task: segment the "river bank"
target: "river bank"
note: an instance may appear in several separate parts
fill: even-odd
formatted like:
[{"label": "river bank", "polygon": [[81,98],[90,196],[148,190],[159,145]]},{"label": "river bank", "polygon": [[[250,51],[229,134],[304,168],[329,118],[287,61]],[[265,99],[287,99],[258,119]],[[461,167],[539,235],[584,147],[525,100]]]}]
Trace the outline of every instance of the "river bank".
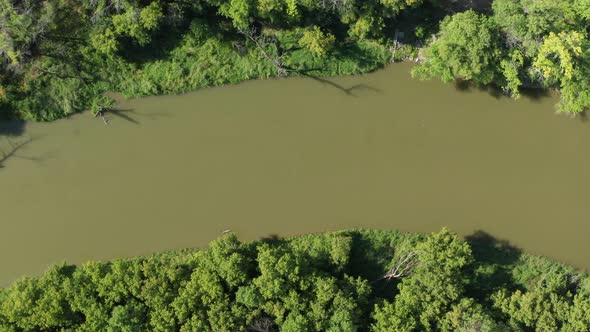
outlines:
[{"label": "river bank", "polygon": [[316,78],[367,73],[382,67],[392,60],[417,57],[414,46],[424,47],[423,62],[414,73],[421,79],[440,79],[445,82],[466,81],[485,87],[492,86],[517,99],[529,85],[559,91],[558,111],[570,114],[583,114],[590,104],[590,91],[587,31],[590,23],[590,11],[585,1],[572,0],[541,4],[512,0],[450,1],[427,0],[355,1],[285,1],[269,0],[255,4],[245,0],[207,0],[189,4],[183,0],[159,1],[125,0],[115,5],[102,1],[50,4],[39,2],[6,4],[4,20],[11,22],[0,31],[6,40],[0,63],[0,117],[42,121],[51,121],[84,110],[96,111],[111,102],[104,92],[115,91],[129,98],[182,93],[203,88],[272,77],[307,76]]},{"label": "river bank", "polygon": [[546,259],[529,255],[481,231],[463,241],[444,228],[441,232],[429,234],[402,233],[397,231],[355,230],[301,236],[292,238],[270,237],[254,242],[241,243],[234,234],[226,234],[202,250],[183,250],[109,262],[88,262],[80,266],[64,265],[54,266],[41,277],[22,279],[9,288],[0,289],[0,327],[4,330],[56,330],[65,329],[79,331],[115,330],[208,331],[352,331],[356,330],[387,331],[435,330],[439,331],[476,329],[491,331],[560,329],[566,331],[582,331],[590,328],[590,295],[588,275]]},{"label": "river bank", "polygon": [[[72,263],[136,256],[175,248],[202,247],[227,229],[235,230],[246,241],[275,234],[286,236],[356,227],[428,232],[447,226],[465,236],[482,230],[528,251],[588,269],[586,233],[590,179],[585,173],[571,170],[590,168],[590,158],[581,152],[589,139],[588,122],[554,115],[554,96],[525,97],[517,101],[474,88],[470,91],[435,81],[412,80],[408,63],[400,63],[368,75],[319,80],[300,78],[254,81],[180,95],[121,100],[119,116],[111,113],[109,125],[85,112],[53,123],[22,123],[10,139],[14,146],[31,140],[4,162],[0,172],[0,199],[3,207],[0,284],[6,285],[21,275],[39,275],[48,265],[65,260]],[[3,138],[1,150],[8,152],[12,146]]]}]

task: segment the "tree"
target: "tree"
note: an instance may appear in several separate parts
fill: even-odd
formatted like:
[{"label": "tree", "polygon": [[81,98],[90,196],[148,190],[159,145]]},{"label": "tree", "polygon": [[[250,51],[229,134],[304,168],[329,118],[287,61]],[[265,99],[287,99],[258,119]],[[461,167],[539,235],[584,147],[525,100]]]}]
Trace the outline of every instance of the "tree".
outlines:
[{"label": "tree", "polygon": [[112,56],[120,47],[119,43],[122,38],[127,38],[142,46],[148,45],[151,41],[151,34],[157,30],[164,16],[162,4],[158,1],[151,1],[147,6],[141,6],[139,2],[131,1],[104,1],[92,1],[86,2],[86,7],[90,9],[92,13],[91,20],[94,21],[90,36],[91,45],[98,51],[104,54]]},{"label": "tree", "polygon": [[[81,266],[57,265],[40,277],[22,279],[8,288],[0,289],[0,329],[7,332],[38,331],[184,331],[356,331],[370,328],[375,331],[417,331],[500,332],[517,330],[560,331],[568,332],[587,331],[590,327],[590,280],[586,274],[539,257],[522,254],[517,261],[497,262],[481,259],[475,265],[469,244],[447,230],[428,235],[406,234],[390,231],[347,231],[241,244],[233,233],[222,237],[203,250],[184,250],[160,253],[143,258],[87,263]],[[388,268],[402,256],[401,252],[415,253],[418,263],[408,275],[392,279],[389,284],[369,283],[368,278]],[[477,276],[482,270],[503,269],[510,277],[507,283],[498,282],[492,287]],[[398,255],[392,255],[391,246],[398,250]],[[482,253],[483,247],[478,247],[477,257]]]},{"label": "tree", "polygon": [[543,77],[548,82],[545,84],[549,85],[558,81],[563,77],[568,80],[572,80],[575,70],[575,66],[577,61],[582,55],[585,50],[587,50],[587,46],[583,45],[585,40],[585,34],[573,31],[575,32],[560,32],[559,34],[551,33],[545,38],[533,65],[540,71]]},{"label": "tree", "polygon": [[182,331],[206,330],[221,331],[235,331],[240,326],[246,326],[245,317],[233,314],[235,309],[230,296],[240,286],[246,282],[249,259],[243,253],[243,248],[234,234],[230,234],[210,244],[210,250],[197,254],[195,258],[196,264],[189,281],[178,290],[178,296],[174,299],[172,306]]},{"label": "tree", "polygon": [[527,37],[529,33],[527,26],[527,16],[520,2],[521,1],[509,0],[496,0],[492,2],[493,13],[494,14],[492,18],[497,25],[503,32],[505,41],[508,47],[515,47],[521,45]]},{"label": "tree", "polygon": [[563,331],[565,332],[582,331],[590,329],[590,294],[584,292],[575,295],[566,321],[563,326]]},{"label": "tree", "polygon": [[512,96],[513,98],[518,99],[520,96],[520,88],[523,84],[521,78],[521,71],[524,65],[524,58],[522,54],[519,50],[516,49],[511,52],[509,57],[504,59],[500,62],[500,66],[504,77],[504,82],[502,85],[503,90]]},{"label": "tree", "polygon": [[505,41],[510,48],[518,46],[523,48],[527,56],[534,57],[539,49],[540,42],[545,35],[552,32],[556,33],[571,29],[579,29],[581,22],[580,11],[576,9],[572,0],[557,1],[543,0],[496,0],[493,2],[494,20],[505,34]]},{"label": "tree", "polygon": [[426,58],[425,62],[415,69],[412,74],[421,78],[427,78],[438,77],[446,82],[456,79],[471,80],[480,84],[490,84],[496,76],[496,68],[501,52],[496,35],[496,29],[492,21],[486,17],[469,10],[444,19],[442,23],[439,38],[426,48],[424,54]]},{"label": "tree", "polygon": [[585,66],[582,70],[575,71],[572,79],[562,81],[559,91],[560,93],[560,100],[558,106],[558,111],[573,114],[577,114],[585,112],[590,106],[590,72],[589,68]]},{"label": "tree", "polygon": [[452,306],[450,311],[446,313],[442,320],[440,327],[442,331],[469,332],[507,332],[512,331],[505,324],[496,322],[483,306],[472,299],[468,298],[464,298],[459,303]]},{"label": "tree", "polygon": [[380,1],[384,6],[385,8],[389,9],[392,13],[396,14],[400,12],[402,10],[407,8],[408,7],[416,7],[420,6],[423,2],[423,0],[380,0]]},{"label": "tree", "polygon": [[133,300],[123,305],[119,305],[114,307],[111,314],[106,332],[138,332],[146,330],[146,307],[141,303]]},{"label": "tree", "polygon": [[307,50],[314,55],[320,57],[326,56],[329,51],[334,47],[335,41],[335,37],[330,33],[324,33],[318,26],[314,26],[312,29],[305,31],[299,41],[299,45]]},{"label": "tree", "polygon": [[18,328],[26,331],[64,329],[76,324],[80,322],[81,318],[69,304],[66,299],[66,295],[62,290],[64,281],[68,279],[72,272],[72,267],[65,265],[58,265],[52,267],[48,272],[39,279],[26,278],[19,281],[4,296],[0,296],[1,299],[0,304],[0,316],[4,316],[6,321]]},{"label": "tree", "polygon": [[384,25],[382,17],[377,17],[370,15],[363,15],[354,21],[349,30],[348,33],[351,37],[359,39],[365,39],[372,35],[379,35]]},{"label": "tree", "polygon": [[417,254],[419,263],[411,275],[405,278],[398,284],[399,294],[395,297],[393,302],[386,301],[376,307],[373,315],[374,323],[371,328],[375,331],[412,331],[417,329],[431,331],[440,328],[440,318],[450,311],[453,305],[459,303],[463,294],[464,286],[467,281],[462,277],[463,271],[472,261],[471,251],[468,244],[458,239],[456,235],[451,233],[444,228],[441,232],[430,235],[426,240],[417,245],[415,250]]},{"label": "tree", "polygon": [[575,11],[584,19],[587,21],[590,20],[590,1],[588,0],[574,0]]},{"label": "tree", "polygon": [[588,73],[590,73],[590,52],[590,45],[587,41],[584,33],[574,31],[570,32],[560,32],[559,34],[551,33],[545,38],[543,43],[533,64],[534,68],[540,72],[544,81],[545,86],[559,85],[562,97],[559,106],[560,111],[574,114],[582,112],[590,105],[590,93],[588,89],[590,82],[588,78]]},{"label": "tree", "polygon": [[223,15],[231,19],[233,23],[234,27],[244,29],[248,27],[250,23],[250,14],[253,9],[253,5],[250,0],[231,0],[227,1],[223,1],[219,7],[219,12]]},{"label": "tree", "polygon": [[527,16],[527,31],[530,36],[541,36],[551,32],[557,32],[569,29],[576,26],[580,23],[578,15],[575,10],[573,5],[573,1],[569,0],[560,1],[542,0],[520,0],[522,7]]},{"label": "tree", "polygon": [[[578,319],[578,314],[586,310],[588,306],[581,303],[580,299],[585,296],[580,294],[573,296],[571,280],[569,274],[558,268],[547,271],[527,290],[517,290],[510,292],[505,289],[498,291],[492,298],[495,306],[509,317],[509,324],[516,329],[529,328],[548,331],[557,330],[563,327],[563,331],[581,331],[590,328],[589,317]],[[576,327],[585,327],[580,330]],[[575,321],[570,319],[576,317]]]}]

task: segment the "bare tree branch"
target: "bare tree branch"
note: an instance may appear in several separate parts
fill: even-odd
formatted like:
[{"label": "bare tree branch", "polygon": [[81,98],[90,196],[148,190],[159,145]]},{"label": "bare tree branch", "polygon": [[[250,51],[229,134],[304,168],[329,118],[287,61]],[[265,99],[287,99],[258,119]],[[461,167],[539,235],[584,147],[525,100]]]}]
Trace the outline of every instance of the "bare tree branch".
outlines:
[{"label": "bare tree branch", "polygon": [[414,251],[406,254],[401,255],[398,260],[394,263],[392,268],[379,278],[373,281],[373,283],[382,280],[387,279],[387,280],[405,277],[408,276],[419,263],[417,255]]},{"label": "bare tree branch", "polygon": [[10,146],[10,148],[8,151],[4,151],[0,150],[0,152],[2,155],[0,158],[0,167],[3,167],[3,163],[10,158],[14,156],[15,156],[17,151],[23,148],[28,144],[34,140],[31,138],[16,144],[13,143],[10,139],[6,138],[7,141]]},{"label": "bare tree branch", "polygon": [[265,38],[261,36],[256,36],[255,29],[251,29],[245,30],[240,28],[238,31],[241,34],[245,36],[254,43],[260,51],[263,56],[274,64],[277,69],[278,76],[286,76],[289,71],[284,65],[280,56],[269,54],[266,49],[271,43],[278,49],[276,46],[276,41],[268,42]]},{"label": "bare tree branch", "polygon": [[338,11],[343,10],[350,6],[350,1],[346,0],[317,0],[322,8],[324,8],[329,10]]},{"label": "bare tree branch", "polygon": [[274,322],[268,317],[262,317],[256,319],[249,328],[250,331],[259,332],[271,332],[275,330],[274,327]]}]

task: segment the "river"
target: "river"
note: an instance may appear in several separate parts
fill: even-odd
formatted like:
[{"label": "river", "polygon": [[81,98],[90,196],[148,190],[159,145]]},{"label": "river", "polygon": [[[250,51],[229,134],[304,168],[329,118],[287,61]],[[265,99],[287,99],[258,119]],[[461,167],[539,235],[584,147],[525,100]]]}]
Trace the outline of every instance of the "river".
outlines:
[{"label": "river", "polygon": [[184,95],[143,98],[119,102],[120,113],[110,114],[109,126],[85,112],[53,123],[25,123],[22,128],[4,125],[1,131],[20,130],[0,139],[4,153],[23,143],[0,167],[1,237],[0,246],[0,283],[5,285],[22,275],[38,275],[54,262],[77,263],[146,254],[174,248],[202,247],[228,229],[235,231],[243,241],[275,234],[288,235],[362,227],[431,232],[446,226],[466,236],[480,229],[526,250],[589,269],[590,234],[590,156],[586,146],[590,141],[590,123],[554,114],[555,97],[524,97],[517,101],[475,89],[468,91],[434,81],[423,82],[409,78],[409,64],[398,64],[369,75],[322,80],[307,78],[252,81],[234,86],[205,89]]}]

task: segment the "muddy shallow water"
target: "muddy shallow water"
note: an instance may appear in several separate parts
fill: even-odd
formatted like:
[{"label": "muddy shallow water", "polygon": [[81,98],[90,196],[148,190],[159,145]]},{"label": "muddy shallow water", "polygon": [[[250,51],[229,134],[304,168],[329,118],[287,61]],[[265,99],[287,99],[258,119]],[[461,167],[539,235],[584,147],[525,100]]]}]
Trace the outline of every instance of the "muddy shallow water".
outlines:
[{"label": "muddy shallow water", "polygon": [[589,269],[590,195],[590,155],[586,146],[590,141],[590,123],[554,114],[555,97],[523,98],[517,101],[480,91],[466,91],[434,81],[425,83],[410,78],[408,65],[402,63],[366,76],[329,79],[325,82],[308,78],[255,81],[229,87],[206,89],[180,96],[153,97],[120,102],[118,113],[110,114],[109,126],[86,113],[48,124],[28,123],[0,141],[2,152],[17,151],[3,160],[0,174],[1,239],[0,244],[0,284],[7,284],[19,276],[40,274],[49,264],[64,261],[75,263],[144,254],[167,249],[204,246],[227,228],[237,232],[241,239],[250,240],[271,234],[288,235],[358,227],[393,228],[410,231],[437,231],[444,225],[466,236],[480,229],[526,250]]}]

